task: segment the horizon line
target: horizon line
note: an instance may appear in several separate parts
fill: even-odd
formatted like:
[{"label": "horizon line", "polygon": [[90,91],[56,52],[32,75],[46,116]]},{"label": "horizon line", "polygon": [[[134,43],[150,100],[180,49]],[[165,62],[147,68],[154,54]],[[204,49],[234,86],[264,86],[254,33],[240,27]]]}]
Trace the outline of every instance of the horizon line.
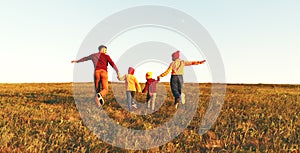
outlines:
[{"label": "horizon line", "polygon": [[[238,84],[240,85],[245,84],[252,85],[250,84],[257,85],[300,85],[300,84],[294,83],[249,83],[233,82],[222,83],[220,82],[183,82],[186,84],[198,83],[199,84],[232,84],[230,85]],[[94,83],[92,82],[74,82],[70,81],[72,82],[0,82],[0,84],[48,84],[63,83],[61,84],[66,83]],[[122,81],[107,81],[110,83],[125,83]],[[171,83],[168,81],[166,82],[162,81],[164,82],[159,82],[162,83]],[[146,82],[140,82],[139,83],[143,84]]]}]

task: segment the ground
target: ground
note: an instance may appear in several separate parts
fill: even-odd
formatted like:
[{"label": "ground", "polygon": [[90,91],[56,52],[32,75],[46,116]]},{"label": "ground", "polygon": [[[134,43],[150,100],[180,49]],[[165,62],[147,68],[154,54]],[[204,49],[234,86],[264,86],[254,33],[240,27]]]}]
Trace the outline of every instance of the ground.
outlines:
[{"label": "ground", "polygon": [[[185,130],[174,139],[166,144],[145,150],[129,150],[113,146],[103,141],[87,126],[89,123],[83,121],[84,112],[79,113],[79,105],[74,98],[80,91],[87,102],[86,104],[91,111],[98,111],[94,106],[93,100],[86,91],[92,91],[91,84],[87,83],[81,90],[76,89],[76,85],[72,83],[29,83],[25,84],[0,84],[0,152],[97,152],[216,152],[232,152],[236,151],[265,152],[299,152],[300,145],[300,92],[299,85],[245,84],[226,84],[226,92],[223,105],[216,121],[210,129],[203,134],[199,134],[199,126],[209,105],[211,94],[211,84],[185,84],[184,88],[187,98],[191,97],[195,99],[195,95],[191,95],[192,91],[197,91],[198,106],[195,114]],[[163,123],[168,122],[174,115],[176,110],[173,106],[173,100],[168,83],[160,83],[165,89],[166,97],[157,111],[152,114],[143,115],[127,112],[126,107],[126,103],[118,103],[117,101],[125,101],[122,99],[123,89],[123,84],[110,83],[110,91],[116,86],[119,94],[112,94],[112,91],[105,99],[105,104],[102,108],[108,116],[123,127],[142,130],[154,129]],[[136,94],[137,101],[143,102],[145,98],[146,94]],[[126,135],[121,135],[125,141]]]}]

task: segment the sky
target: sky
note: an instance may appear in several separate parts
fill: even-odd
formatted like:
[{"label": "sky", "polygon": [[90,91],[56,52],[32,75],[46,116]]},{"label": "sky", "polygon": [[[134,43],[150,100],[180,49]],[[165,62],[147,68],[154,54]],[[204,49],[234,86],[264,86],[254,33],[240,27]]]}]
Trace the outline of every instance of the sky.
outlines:
[{"label": "sky", "polygon": [[[188,1],[172,0],[154,0],[150,2],[145,0],[114,0],[110,1],[56,0],[51,1],[39,0],[18,1],[14,0],[9,1],[1,0],[0,5],[0,62],[1,68],[0,83],[73,82],[75,64],[71,64],[71,60],[82,58],[82,54],[78,54],[82,44],[94,27],[103,20],[116,13],[125,9],[146,5],[166,6],[183,12],[198,21],[207,31],[216,45],[221,56],[224,67],[226,83],[256,83],[279,84],[300,84],[300,73],[299,69],[300,63],[300,15],[300,1],[294,0],[266,0],[262,1],[256,0],[203,1],[195,0]],[[176,41],[180,41],[183,48],[191,48],[183,38],[167,30],[159,29],[152,29],[148,27],[141,30],[135,29],[117,37],[108,45],[108,53],[116,63],[124,53],[130,49],[130,40],[135,41],[136,37],[144,36],[149,40],[161,41],[176,47]],[[147,63],[136,68],[136,74],[141,82],[145,82],[144,74],[149,68],[157,75],[167,68],[169,61],[154,63]],[[211,69],[208,64],[193,67],[196,71],[197,82],[212,82]],[[205,59],[205,56],[190,56],[188,51],[183,50],[188,59],[197,60]],[[95,50],[86,51],[86,56],[97,51],[97,46],[89,46]],[[162,39],[173,36],[174,40],[165,41]],[[109,67],[109,78],[113,69]],[[91,62],[83,63],[93,67]],[[85,74],[90,76],[92,81],[92,72]],[[162,81],[168,81],[168,76]],[[122,73],[127,72],[123,68]]]}]

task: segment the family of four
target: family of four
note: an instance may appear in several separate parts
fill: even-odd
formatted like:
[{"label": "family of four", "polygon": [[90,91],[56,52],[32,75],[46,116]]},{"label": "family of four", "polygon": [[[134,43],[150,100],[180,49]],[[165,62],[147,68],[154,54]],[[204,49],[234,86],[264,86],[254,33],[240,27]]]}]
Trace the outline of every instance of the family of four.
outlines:
[{"label": "family of four", "polygon": [[146,93],[147,91],[147,96],[146,100],[148,108],[154,109],[155,105],[156,93],[156,85],[160,80],[160,78],[166,76],[171,72],[171,76],[170,83],[171,90],[174,97],[174,104],[177,109],[179,102],[184,103],[184,95],[181,91],[183,86],[183,81],[184,67],[186,66],[202,64],[207,60],[197,61],[185,61],[180,59],[180,51],[177,51],[172,54],[172,61],[169,66],[167,70],[158,76],[156,80],[152,78],[152,72],[147,72],[145,77],[147,81],[143,90],[142,91],[139,83],[137,79],[134,75],[135,69],[129,66],[128,73],[121,77],[117,67],[113,61],[107,53],[107,47],[103,45],[98,47],[99,52],[95,53],[77,60],[70,61],[73,63],[77,63],[82,62],[89,60],[93,61],[94,67],[94,76],[95,96],[95,100],[97,107],[99,107],[104,104],[104,98],[108,92],[108,80],[107,67],[109,63],[112,68],[116,71],[118,80],[125,81],[126,93],[127,102],[129,111],[137,108],[134,102],[134,97],[136,92],[141,92]]}]

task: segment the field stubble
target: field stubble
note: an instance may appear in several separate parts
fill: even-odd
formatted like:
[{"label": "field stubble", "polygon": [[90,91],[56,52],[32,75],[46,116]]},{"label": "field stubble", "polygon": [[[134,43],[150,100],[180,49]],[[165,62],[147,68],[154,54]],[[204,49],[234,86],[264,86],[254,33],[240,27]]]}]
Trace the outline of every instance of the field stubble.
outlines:
[{"label": "field stubble", "polygon": [[[208,132],[202,135],[198,134],[199,126],[201,122],[209,103],[211,92],[211,84],[185,84],[184,91],[189,97],[189,91],[194,90],[200,90],[199,99],[197,112],[185,130],[177,137],[164,145],[147,150],[141,151],[127,150],[113,146],[104,142],[95,135],[83,122],[74,102],[72,83],[41,83],[29,84],[0,84],[0,152],[84,152],[104,152],[108,151],[117,152],[198,152],[230,152],[239,151],[262,152],[299,152],[300,145],[300,114],[299,85],[271,85],[259,84],[255,85],[239,84],[228,84],[226,87],[226,94],[223,106],[217,120]],[[119,124],[125,127],[144,130],[156,128],[161,124],[168,121],[173,116],[175,111],[169,85],[165,83],[168,96],[162,104],[159,110],[152,114],[146,115],[139,115],[127,112],[123,107],[126,107],[125,98],[124,94],[124,103],[119,104],[116,100],[116,97],[111,93],[105,98],[106,102],[103,108],[109,117]],[[146,94],[136,94],[137,101],[144,101]],[[94,105],[92,96],[81,97],[86,98],[91,102],[86,105]],[[86,84],[87,90],[93,91],[90,84]],[[124,92],[122,83],[120,86],[120,93]],[[120,137],[126,139],[126,135],[120,133]]]}]

